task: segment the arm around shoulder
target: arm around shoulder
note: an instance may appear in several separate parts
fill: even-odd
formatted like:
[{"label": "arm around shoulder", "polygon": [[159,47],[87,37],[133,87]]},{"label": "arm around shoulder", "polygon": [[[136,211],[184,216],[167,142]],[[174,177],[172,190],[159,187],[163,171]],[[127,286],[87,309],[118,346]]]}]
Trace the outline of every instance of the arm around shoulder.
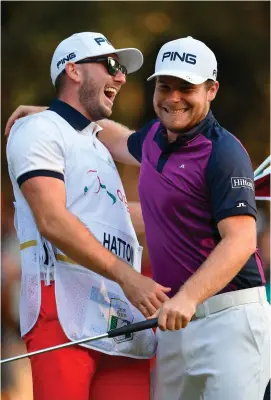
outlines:
[{"label": "arm around shoulder", "polygon": [[105,145],[111,154],[114,160],[122,163],[130,165],[139,166],[139,163],[133,156],[129,151],[128,146],[128,140],[130,136],[134,133],[134,131],[112,120],[105,119],[97,122],[103,129],[98,135],[99,140]]}]

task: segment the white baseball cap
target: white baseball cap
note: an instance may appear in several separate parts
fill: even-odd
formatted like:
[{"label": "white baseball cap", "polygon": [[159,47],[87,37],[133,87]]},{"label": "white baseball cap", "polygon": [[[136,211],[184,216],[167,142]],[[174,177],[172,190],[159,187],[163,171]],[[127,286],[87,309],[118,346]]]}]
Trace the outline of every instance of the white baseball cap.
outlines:
[{"label": "white baseball cap", "polygon": [[117,54],[119,58],[119,62],[126,67],[128,74],[136,71],[143,65],[143,56],[139,49],[133,48],[115,49],[105,36],[103,34],[94,32],[83,32],[74,34],[61,42],[57,47],[52,58],[51,67],[51,78],[54,85],[58,76],[65,68],[66,63],[70,61],[72,62],[76,62],[85,58],[105,55],[110,54]]},{"label": "white baseball cap", "polygon": [[148,81],[159,75],[178,77],[193,84],[200,84],[210,79],[215,81],[217,76],[217,62],[214,54],[204,43],[189,36],[187,37],[171,41],[162,46],[157,57],[155,67],[155,73],[148,78]]}]

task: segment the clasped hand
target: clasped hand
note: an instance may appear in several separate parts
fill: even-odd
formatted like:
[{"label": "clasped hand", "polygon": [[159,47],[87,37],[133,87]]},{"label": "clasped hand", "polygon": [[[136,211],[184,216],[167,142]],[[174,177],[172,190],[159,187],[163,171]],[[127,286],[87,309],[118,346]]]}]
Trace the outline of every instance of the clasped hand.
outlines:
[{"label": "clasped hand", "polygon": [[168,330],[178,330],[186,327],[195,313],[196,309],[196,305],[195,301],[190,298],[185,292],[179,291],[175,296],[168,300],[163,303],[162,305],[149,319],[158,317],[158,324],[159,328],[163,331]]}]

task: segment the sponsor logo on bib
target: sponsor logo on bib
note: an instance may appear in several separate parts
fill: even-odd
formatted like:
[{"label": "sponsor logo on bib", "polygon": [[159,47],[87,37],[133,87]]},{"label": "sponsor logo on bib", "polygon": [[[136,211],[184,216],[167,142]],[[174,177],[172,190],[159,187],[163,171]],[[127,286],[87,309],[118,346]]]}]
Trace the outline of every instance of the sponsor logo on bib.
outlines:
[{"label": "sponsor logo on bib", "polygon": [[[97,194],[101,192],[103,192],[110,198],[111,198],[112,202],[111,204],[112,206],[119,202],[124,205],[128,212],[129,212],[127,199],[122,189],[117,189],[116,192],[114,190],[108,189],[106,184],[105,184],[97,173],[97,170],[89,170],[88,172],[87,170],[87,175],[90,174],[95,174],[96,176],[97,181],[94,189],[93,194]],[[84,195],[87,195],[89,192],[89,186],[85,185],[84,188]]]}]

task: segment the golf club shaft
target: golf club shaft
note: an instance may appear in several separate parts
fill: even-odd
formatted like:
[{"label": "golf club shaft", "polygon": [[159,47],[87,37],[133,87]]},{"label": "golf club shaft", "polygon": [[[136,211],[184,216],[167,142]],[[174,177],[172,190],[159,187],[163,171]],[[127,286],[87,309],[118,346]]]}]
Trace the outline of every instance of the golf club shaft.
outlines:
[{"label": "golf club shaft", "polygon": [[45,353],[63,348],[69,347],[73,345],[80,344],[87,342],[88,342],[105,338],[109,337],[107,333],[101,335],[90,338],[86,338],[79,340],[74,341],[65,343],[63,344],[50,347],[32,352],[13,357],[6,359],[0,361],[1,364],[19,360],[25,358],[40,354]]},{"label": "golf club shaft", "polygon": [[15,361],[36,355],[56,350],[72,346],[94,341],[101,339],[107,338],[111,338],[126,334],[140,331],[152,328],[157,327],[158,323],[158,319],[156,318],[132,324],[119,328],[111,330],[107,333],[92,337],[90,337],[58,345],[43,349],[28,353],[9,358],[8,359],[0,360],[1,365],[2,364],[10,362]]}]

